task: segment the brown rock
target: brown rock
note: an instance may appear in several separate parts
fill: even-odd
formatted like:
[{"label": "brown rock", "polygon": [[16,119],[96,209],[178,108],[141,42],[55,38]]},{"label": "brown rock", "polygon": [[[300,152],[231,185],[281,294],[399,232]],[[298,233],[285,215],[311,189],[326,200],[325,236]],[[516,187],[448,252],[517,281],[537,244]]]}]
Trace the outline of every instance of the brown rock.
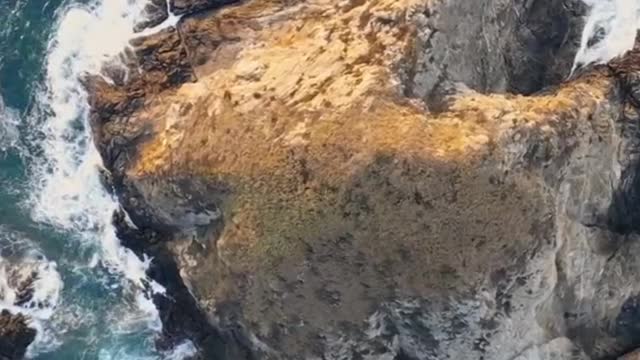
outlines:
[{"label": "brown rock", "polygon": [[30,328],[25,317],[21,315],[13,315],[6,310],[3,310],[0,314],[0,359],[5,360],[15,360],[22,359],[24,356],[28,345],[35,339],[36,331]]}]

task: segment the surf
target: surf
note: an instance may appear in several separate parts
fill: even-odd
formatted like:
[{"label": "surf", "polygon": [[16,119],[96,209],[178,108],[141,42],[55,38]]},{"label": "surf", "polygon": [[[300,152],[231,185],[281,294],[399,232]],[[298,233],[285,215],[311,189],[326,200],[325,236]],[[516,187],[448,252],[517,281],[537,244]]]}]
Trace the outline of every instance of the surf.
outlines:
[{"label": "surf", "polygon": [[[152,300],[152,295],[164,293],[164,289],[145,274],[152,260],[147,257],[140,258],[130,250],[122,246],[112,223],[113,214],[120,209],[117,199],[105,189],[100,173],[103,168],[102,160],[94,144],[89,122],[90,110],[87,93],[81,81],[88,75],[100,75],[107,78],[103,71],[105,65],[123,67],[120,56],[133,38],[151,33],[176,24],[179,18],[173,15],[157,27],[138,33],[134,31],[136,23],[143,19],[146,0],[100,0],[85,4],[68,2],[59,9],[47,49],[42,82],[34,96],[34,105],[25,117],[28,128],[38,132],[31,135],[38,156],[29,156],[29,198],[27,204],[34,222],[58,229],[69,235],[68,241],[74,242],[79,254],[90,254],[71,260],[72,272],[104,287],[106,291],[117,289],[123,293],[124,303],[109,312],[114,318],[111,331],[114,335],[139,333],[141,328],[156,334],[161,330],[161,321]],[[99,349],[99,358],[130,359],[182,358],[194,352],[193,345],[185,344],[169,354],[153,355],[151,350],[129,350],[116,347]],[[60,339],[40,338],[30,348],[31,357],[50,349],[60,343]],[[44,323],[52,316],[63,311],[62,306],[55,302],[48,309],[50,316],[39,320]],[[29,313],[21,308],[13,308],[13,311]],[[63,278],[59,278],[59,288],[63,289]],[[66,321],[62,314],[57,321],[62,323]],[[54,270],[55,263],[47,262]]]},{"label": "surf", "polygon": [[579,48],[576,54],[571,73],[584,66],[594,64],[604,64],[634,48],[637,33],[640,28],[640,1],[636,0],[582,0],[589,8],[582,35]]}]

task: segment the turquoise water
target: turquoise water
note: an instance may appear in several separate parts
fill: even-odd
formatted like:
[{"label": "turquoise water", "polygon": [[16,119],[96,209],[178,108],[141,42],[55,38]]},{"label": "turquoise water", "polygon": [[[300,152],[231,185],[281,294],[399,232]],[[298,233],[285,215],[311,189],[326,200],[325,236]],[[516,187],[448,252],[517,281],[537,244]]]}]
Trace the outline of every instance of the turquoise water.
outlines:
[{"label": "turquoise water", "polygon": [[[77,93],[73,82],[58,86],[56,81],[47,80],[47,75],[55,65],[55,37],[65,22],[73,34],[76,18],[69,16],[70,10],[80,8],[89,10],[101,7],[99,2],[51,0],[0,0],[0,256],[0,265],[24,267],[32,263],[42,267],[38,284],[45,299],[34,305],[36,309],[18,309],[33,317],[33,325],[39,328],[39,339],[30,347],[29,356],[36,359],[59,360],[90,359],[181,359],[181,354],[162,354],[155,352],[153,344],[159,330],[157,314],[145,307],[145,295],[128,270],[139,261],[114,245],[108,217],[111,208],[102,209],[102,203],[112,204],[102,189],[88,188],[93,193],[85,198],[73,192],[73,181],[84,186],[95,178],[95,164],[82,165],[94,157],[87,134],[85,109],[80,104],[83,97],[55,100],[62,90]],[[76,107],[66,129],[47,129],[48,124],[66,124],[59,113],[69,104]],[[73,69],[79,65],[65,58],[61,63],[63,78],[76,76]],[[83,46],[73,55],[82,57]],[[105,27],[105,33],[115,30]],[[71,181],[69,188],[62,186]]]}]

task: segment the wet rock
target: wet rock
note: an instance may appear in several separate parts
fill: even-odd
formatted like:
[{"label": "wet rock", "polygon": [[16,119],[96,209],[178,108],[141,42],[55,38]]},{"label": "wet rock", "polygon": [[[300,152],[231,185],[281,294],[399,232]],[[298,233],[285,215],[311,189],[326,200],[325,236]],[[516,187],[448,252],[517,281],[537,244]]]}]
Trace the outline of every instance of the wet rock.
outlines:
[{"label": "wet rock", "polygon": [[195,13],[204,10],[214,9],[237,2],[239,0],[170,0],[170,9],[172,13],[176,15],[189,14]]},{"label": "wet rock", "polygon": [[508,77],[508,86],[507,91],[525,94],[529,94],[560,83],[570,75],[574,57],[579,47],[587,8],[583,1],[579,0],[538,1],[528,1],[525,7],[526,11],[515,18],[517,23],[513,39],[506,46],[506,54],[505,59]]},{"label": "wet rock", "polygon": [[180,270],[171,255],[163,246],[163,241],[167,241],[166,235],[151,228],[142,226],[138,227],[131,223],[124,212],[120,211],[114,215],[114,224],[117,230],[117,234],[124,244],[138,254],[153,254],[154,259],[147,273],[151,278],[165,286],[167,295],[156,294],[153,300],[161,315],[161,320],[163,324],[162,335],[156,340],[156,346],[160,351],[169,350],[188,339],[197,344],[199,352],[193,359],[252,359],[249,342],[243,333],[232,328],[222,330],[214,326],[208,321],[208,317],[199,307],[189,290],[184,284],[179,274]]},{"label": "wet rock", "polygon": [[25,317],[21,315],[14,315],[6,310],[2,310],[0,313],[0,359],[5,360],[18,360],[24,357],[27,348],[35,338],[36,332],[35,330],[29,327]]},{"label": "wet rock", "polygon": [[135,27],[135,32],[140,32],[145,29],[154,27],[162,23],[168,18],[169,14],[169,8],[167,0],[151,0],[145,7],[143,15],[144,19],[143,21],[137,23]]}]

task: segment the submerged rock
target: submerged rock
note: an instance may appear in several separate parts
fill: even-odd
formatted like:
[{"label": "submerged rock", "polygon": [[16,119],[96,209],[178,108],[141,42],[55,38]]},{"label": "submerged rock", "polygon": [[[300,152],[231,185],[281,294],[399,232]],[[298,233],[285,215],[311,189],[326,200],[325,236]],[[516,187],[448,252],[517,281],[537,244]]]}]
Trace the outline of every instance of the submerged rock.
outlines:
[{"label": "submerged rock", "polygon": [[[640,52],[632,52],[606,66],[593,67],[566,83],[578,43],[584,8],[576,1],[528,1],[323,0],[306,2],[254,1],[183,17],[177,28],[136,41],[131,64],[140,70],[125,83],[89,79],[96,143],[112,175],[112,184],[136,227],[117,221],[126,244],[157,259],[151,275],[167,287],[171,298],[158,298],[168,344],[189,336],[208,358],[233,359],[595,359],[616,357],[640,345],[640,251],[637,202],[640,104],[635,95],[640,84]],[[172,8],[200,9],[205,2],[172,1]]]}]

